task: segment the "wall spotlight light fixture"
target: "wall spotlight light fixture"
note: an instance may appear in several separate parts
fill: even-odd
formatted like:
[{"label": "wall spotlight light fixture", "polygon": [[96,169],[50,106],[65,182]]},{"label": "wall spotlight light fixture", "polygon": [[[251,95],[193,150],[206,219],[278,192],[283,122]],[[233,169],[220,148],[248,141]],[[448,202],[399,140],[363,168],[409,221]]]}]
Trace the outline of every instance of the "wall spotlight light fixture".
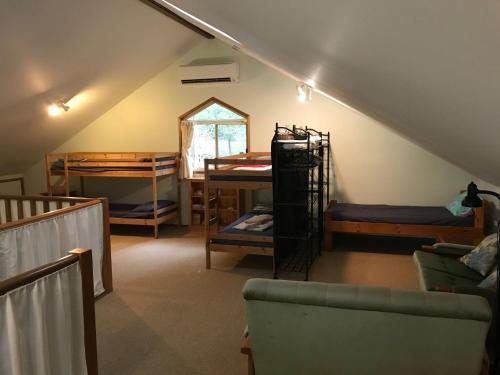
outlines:
[{"label": "wall spotlight light fixture", "polygon": [[70,107],[62,101],[58,101],[48,106],[47,110],[49,115],[53,117],[58,116],[63,113],[69,111]]},{"label": "wall spotlight light fixture", "polygon": [[302,102],[310,101],[312,96],[313,88],[309,85],[303,82],[300,82],[297,86],[297,93],[298,99],[301,103]]}]

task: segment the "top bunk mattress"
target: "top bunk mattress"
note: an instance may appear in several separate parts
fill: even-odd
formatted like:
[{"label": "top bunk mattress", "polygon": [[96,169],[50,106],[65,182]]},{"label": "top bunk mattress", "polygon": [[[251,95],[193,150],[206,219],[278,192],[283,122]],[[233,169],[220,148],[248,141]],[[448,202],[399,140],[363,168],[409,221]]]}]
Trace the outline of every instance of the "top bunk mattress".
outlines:
[{"label": "top bunk mattress", "polygon": [[[116,166],[96,167],[92,166],[92,167],[81,166],[75,167],[69,167],[68,170],[76,171],[89,172],[100,172],[123,171],[150,171],[154,170],[152,166],[137,167],[123,166],[119,166],[120,162],[118,159],[116,162]],[[54,171],[64,171],[64,159],[59,159],[52,164],[51,169]],[[177,158],[174,156],[167,156],[154,159],[158,162],[175,160]],[[160,170],[176,168],[176,164],[170,164],[166,165],[157,166],[155,170]],[[152,159],[148,158],[143,159],[139,161],[143,162],[152,162]],[[71,162],[80,162],[84,163],[86,160],[68,160]]]},{"label": "top bunk mattress", "polygon": [[341,203],[337,203],[333,205],[331,213],[332,219],[338,221],[366,222],[377,223],[406,224],[470,227],[474,227],[474,216],[462,217],[455,216],[444,207],[406,206],[376,205]]},{"label": "top bunk mattress", "polygon": [[[272,176],[267,173],[272,171],[272,165],[268,164],[264,165],[260,164],[253,165],[238,165],[233,168],[228,170],[228,175],[210,175],[210,180],[217,181],[233,181],[256,182],[272,182]],[[231,171],[237,171],[250,172],[249,175],[241,174],[236,174],[238,175],[231,174]],[[255,175],[254,172],[262,172],[262,175]]]}]

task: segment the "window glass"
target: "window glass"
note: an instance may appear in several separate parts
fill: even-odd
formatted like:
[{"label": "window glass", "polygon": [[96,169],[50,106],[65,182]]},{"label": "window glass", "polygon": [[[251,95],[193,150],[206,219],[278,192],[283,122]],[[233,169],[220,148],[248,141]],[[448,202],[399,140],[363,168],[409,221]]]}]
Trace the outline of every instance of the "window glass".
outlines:
[{"label": "window glass", "polygon": [[218,144],[218,157],[222,157],[246,152],[247,145],[246,138],[246,125],[221,125],[223,124],[217,126]]},{"label": "window glass", "polygon": [[204,159],[209,158],[216,158],[215,124],[209,124],[207,125],[194,125],[193,138],[191,150],[191,164],[194,170],[204,170]]},{"label": "window glass", "polygon": [[244,153],[247,151],[247,129],[246,118],[217,103],[213,103],[191,116],[188,120],[194,123],[193,139],[190,151],[190,160],[194,171],[204,171],[204,159],[214,158]]},{"label": "window glass", "polygon": [[242,120],[245,119],[241,116],[220,105],[217,103],[213,103],[213,104],[193,115],[189,120]]}]

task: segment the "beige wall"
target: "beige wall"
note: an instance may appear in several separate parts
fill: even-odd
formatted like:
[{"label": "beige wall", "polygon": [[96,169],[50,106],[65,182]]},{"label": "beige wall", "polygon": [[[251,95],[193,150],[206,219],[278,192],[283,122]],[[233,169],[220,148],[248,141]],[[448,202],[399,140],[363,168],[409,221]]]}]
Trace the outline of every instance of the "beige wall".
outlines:
[{"label": "beige wall", "polygon": [[[59,151],[178,151],[177,117],[213,95],[251,115],[251,151],[269,151],[275,123],[305,125],[331,132],[333,139],[335,199],[358,203],[372,203],[438,205],[445,204],[473,178],[469,174],[419,147],[370,118],[346,108],[318,94],[313,95],[312,102],[299,103],[296,98],[295,81],[217,41],[203,41],[181,58],[58,148]],[[241,72],[241,82],[236,84],[218,84],[181,86],[178,77],[178,66],[199,59],[209,60],[213,58],[229,58],[240,62]],[[139,201],[149,197],[148,182],[111,179],[104,181],[94,179],[87,183],[93,194],[106,194],[119,201]],[[26,173],[28,189],[32,192],[45,191],[43,164],[39,163]],[[161,198],[174,196],[175,189],[170,179],[160,185]]]},{"label": "beige wall", "polygon": [[4,181],[15,178],[19,178],[23,176],[21,175],[3,175],[5,176],[0,176],[0,195],[20,195],[21,193],[21,183],[18,179],[17,181],[3,182]]}]

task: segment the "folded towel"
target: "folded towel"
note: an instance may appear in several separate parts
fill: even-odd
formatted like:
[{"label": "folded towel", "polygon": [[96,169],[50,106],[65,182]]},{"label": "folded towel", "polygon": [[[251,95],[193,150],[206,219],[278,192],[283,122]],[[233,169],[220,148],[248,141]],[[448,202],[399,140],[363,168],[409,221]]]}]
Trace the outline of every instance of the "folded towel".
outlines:
[{"label": "folded towel", "polygon": [[264,223],[258,224],[248,224],[244,222],[238,224],[232,227],[235,229],[250,231],[264,231],[273,226],[273,221],[271,220]]},{"label": "folded towel", "polygon": [[272,227],[273,225],[273,221],[269,221],[260,225],[253,225],[248,227],[247,230],[252,231],[256,231],[261,232],[266,230]]},{"label": "folded towel", "polygon": [[269,214],[259,214],[261,215],[256,215],[246,220],[245,219],[245,223],[251,225],[255,225],[262,224],[269,221],[273,219],[273,216]]}]

